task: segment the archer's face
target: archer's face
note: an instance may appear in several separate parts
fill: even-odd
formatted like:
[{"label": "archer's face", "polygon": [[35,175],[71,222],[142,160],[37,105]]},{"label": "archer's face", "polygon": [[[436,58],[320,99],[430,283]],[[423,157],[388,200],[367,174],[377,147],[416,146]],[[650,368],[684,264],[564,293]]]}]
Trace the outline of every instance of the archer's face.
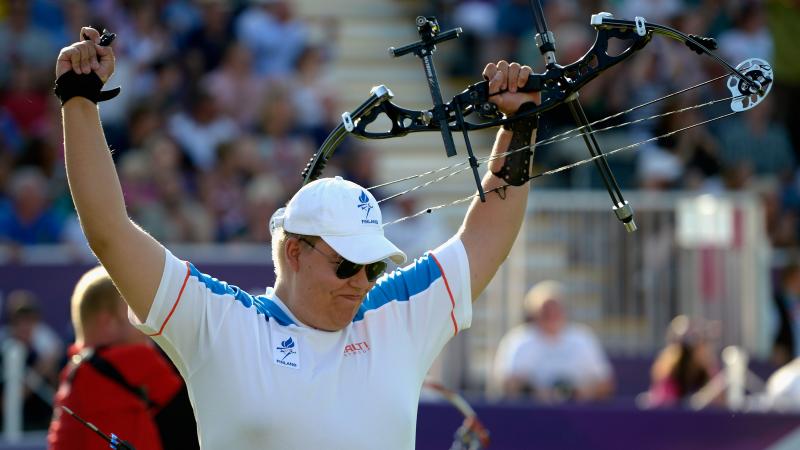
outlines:
[{"label": "archer's face", "polygon": [[364,268],[348,279],[339,279],[335,272],[341,257],[326,243],[321,239],[314,242],[314,249],[300,241],[299,270],[296,275],[299,281],[300,293],[294,312],[302,322],[317,329],[332,331],[343,329],[352,321],[368,291],[373,287],[374,283],[368,281]]}]

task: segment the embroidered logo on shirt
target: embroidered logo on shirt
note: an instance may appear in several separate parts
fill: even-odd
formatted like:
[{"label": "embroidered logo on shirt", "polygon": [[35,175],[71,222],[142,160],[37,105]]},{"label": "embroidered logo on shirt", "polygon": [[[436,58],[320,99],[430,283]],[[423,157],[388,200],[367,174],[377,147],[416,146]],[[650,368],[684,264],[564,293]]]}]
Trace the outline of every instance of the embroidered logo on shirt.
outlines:
[{"label": "embroidered logo on shirt", "polygon": [[366,353],[371,349],[366,341],[362,341],[362,342],[347,344],[344,349],[344,356],[349,356]]},{"label": "embroidered logo on shirt", "polygon": [[276,347],[273,353],[275,364],[286,367],[297,369],[299,368],[299,350],[295,341],[290,337],[286,337],[286,339],[280,339],[280,345]]}]

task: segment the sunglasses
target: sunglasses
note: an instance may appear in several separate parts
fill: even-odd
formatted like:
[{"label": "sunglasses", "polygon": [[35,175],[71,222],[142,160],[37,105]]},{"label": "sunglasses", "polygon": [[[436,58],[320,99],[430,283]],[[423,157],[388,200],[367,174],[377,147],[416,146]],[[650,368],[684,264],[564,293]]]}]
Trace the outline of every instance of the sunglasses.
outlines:
[{"label": "sunglasses", "polygon": [[[384,261],[379,261],[365,265],[363,264],[356,264],[340,256],[341,259],[338,263],[335,273],[338,279],[348,279],[356,275],[364,266],[368,282],[374,282],[384,273],[387,267],[387,263]],[[315,245],[304,238],[297,238],[306,244],[314,250],[325,256],[327,258],[331,258],[331,256],[316,248]]]}]

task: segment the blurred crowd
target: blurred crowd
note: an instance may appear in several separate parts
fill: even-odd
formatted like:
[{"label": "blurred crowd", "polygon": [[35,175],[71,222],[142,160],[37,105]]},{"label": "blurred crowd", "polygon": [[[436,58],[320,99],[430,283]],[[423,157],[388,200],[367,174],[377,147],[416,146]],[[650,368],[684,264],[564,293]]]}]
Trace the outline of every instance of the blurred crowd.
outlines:
[{"label": "blurred crowd", "polygon": [[[122,85],[122,95],[101,107],[102,121],[113,153],[130,215],[158,239],[167,242],[196,242],[267,241],[267,218],[300,186],[299,172],[332,127],[330,119],[337,116],[335,89],[325,74],[336,37],[336,22],[309,23],[296,15],[291,0],[228,1],[216,0],[135,2],[122,0],[11,0],[0,3],[0,242],[12,245],[83,242],[64,176],[60,108],[52,93],[54,60],[60,49],[76,40],[81,26],[88,25],[118,33],[115,43],[116,71],[108,86]],[[341,158],[340,172],[358,181],[371,172],[360,167],[356,148],[350,158]]]},{"label": "blurred crowd", "polygon": [[[10,0],[0,5],[0,242],[13,246],[40,243],[83,242],[64,177],[59,107],[51,92],[53,61],[60,48],[71,43],[82,24],[116,31],[117,70],[109,85],[122,85],[122,95],[101,108],[103,122],[119,171],[130,215],[156,238],[166,242],[197,242],[266,241],[266,218],[299,186],[298,172],[338,120],[336,89],[328,68],[336,52],[337,20],[300,18],[289,0],[162,0],[148,3],[119,0]],[[685,189],[712,192],[751,189],[764,197],[770,236],[774,245],[788,248],[800,244],[799,124],[789,108],[800,98],[800,61],[792,55],[792,34],[800,18],[800,3],[796,0],[606,0],[544,1],[548,25],[555,33],[559,62],[566,64],[579,58],[592,45],[593,31],[587,24],[591,13],[610,10],[618,17],[644,16],[648,20],[719,40],[719,55],[735,64],[754,56],[774,63],[776,78],[772,95],[751,111],[646,144],[641,148],[609,159],[622,188]],[[417,7],[439,17],[443,27],[462,26],[466,33],[442,55],[451,76],[472,80],[487,60],[515,59],[543,69],[534,42],[529,0],[442,0]],[[581,98],[590,119],[596,119],[724,73],[720,65],[664,38],[657,38],[629,63],[612,69],[582,89]],[[710,107],[667,116],[607,134],[606,142],[629,144],[725,113],[725,102]],[[638,119],[729,95],[723,80],[617,120]],[[349,179],[371,185],[374,162],[367,152],[350,142],[347,157],[333,161]],[[574,140],[537,151],[537,162],[543,169],[585,157],[580,142]],[[540,138],[571,128],[571,117],[566,110],[555,110],[541,121]],[[577,170],[543,181],[559,187],[582,187]],[[596,178],[590,186],[602,187]]]}]

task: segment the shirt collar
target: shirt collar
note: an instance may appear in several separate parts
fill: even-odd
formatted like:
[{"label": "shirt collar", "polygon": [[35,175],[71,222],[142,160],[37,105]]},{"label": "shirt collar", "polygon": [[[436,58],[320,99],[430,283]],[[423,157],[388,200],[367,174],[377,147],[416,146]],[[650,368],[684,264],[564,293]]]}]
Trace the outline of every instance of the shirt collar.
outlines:
[{"label": "shirt collar", "polygon": [[297,326],[305,328],[313,328],[307,325],[298,319],[292,312],[283,302],[277,295],[273,287],[268,287],[265,292],[265,296],[271,301],[287,315]]}]

